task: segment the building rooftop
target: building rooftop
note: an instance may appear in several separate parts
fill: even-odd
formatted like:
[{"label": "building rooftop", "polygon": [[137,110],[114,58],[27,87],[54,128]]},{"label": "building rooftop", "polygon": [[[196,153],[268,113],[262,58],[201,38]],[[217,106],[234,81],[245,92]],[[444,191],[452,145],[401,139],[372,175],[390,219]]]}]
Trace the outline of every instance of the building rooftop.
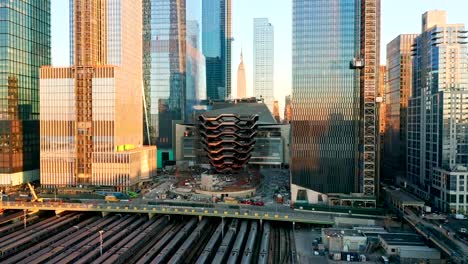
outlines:
[{"label": "building rooftop", "polygon": [[402,203],[407,204],[416,204],[420,206],[422,206],[426,203],[424,201],[412,195],[405,191],[398,189],[393,189],[387,188],[386,191],[391,196],[396,200]]},{"label": "building rooftop", "polygon": [[425,244],[423,241],[421,236],[415,234],[399,233],[389,233],[387,234],[379,234],[379,236],[386,244],[396,246],[425,246]]},{"label": "building rooftop", "polygon": [[334,237],[352,236],[356,236],[364,237],[364,236],[360,231],[351,229],[344,229],[334,228],[330,228],[328,229],[323,229],[323,233],[327,236]]}]

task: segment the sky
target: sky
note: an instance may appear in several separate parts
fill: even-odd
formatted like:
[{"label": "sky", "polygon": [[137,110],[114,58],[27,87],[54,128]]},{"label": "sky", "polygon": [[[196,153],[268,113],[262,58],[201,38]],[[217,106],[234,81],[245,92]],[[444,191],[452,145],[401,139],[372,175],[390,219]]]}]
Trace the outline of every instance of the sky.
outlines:
[{"label": "sky", "polygon": [[[244,63],[246,68],[247,96],[253,95],[253,60],[253,18],[264,17],[269,18],[275,29],[275,97],[280,103],[280,115],[284,106],[284,96],[291,94],[291,76],[292,0],[232,0],[233,5],[232,26],[234,40],[232,50],[232,85],[233,95],[236,95],[237,83],[237,70],[240,60],[240,51],[242,46],[244,57]],[[448,23],[463,23],[468,26],[468,0],[382,0],[381,51],[381,64],[385,64],[385,52],[386,44],[400,34],[409,33],[421,33],[421,16],[424,12],[435,9],[448,11]],[[54,66],[63,66],[69,64],[68,11],[68,0],[52,0],[52,62]],[[189,7],[192,0],[186,0]]]}]

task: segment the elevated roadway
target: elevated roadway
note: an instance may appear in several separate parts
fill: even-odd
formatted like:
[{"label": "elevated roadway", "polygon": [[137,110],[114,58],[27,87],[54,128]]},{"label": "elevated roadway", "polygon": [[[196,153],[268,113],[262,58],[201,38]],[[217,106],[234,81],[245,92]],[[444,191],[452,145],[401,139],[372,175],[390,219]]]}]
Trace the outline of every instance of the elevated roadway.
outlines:
[{"label": "elevated roadway", "polygon": [[[269,207],[254,207],[234,206],[224,205],[211,208],[167,205],[153,205],[138,203],[126,202],[104,203],[82,203],[30,202],[4,201],[0,203],[0,208],[19,210],[47,210],[59,212],[67,211],[84,212],[102,212],[103,214],[112,213],[136,213],[149,214],[150,216],[159,215],[183,215],[205,217],[237,218],[241,219],[263,220],[326,225],[335,225],[335,217],[341,216],[352,217],[346,214],[326,213],[299,211],[286,208],[277,209]],[[363,218],[374,219],[380,217],[372,216],[364,216],[360,215],[355,218]]]}]

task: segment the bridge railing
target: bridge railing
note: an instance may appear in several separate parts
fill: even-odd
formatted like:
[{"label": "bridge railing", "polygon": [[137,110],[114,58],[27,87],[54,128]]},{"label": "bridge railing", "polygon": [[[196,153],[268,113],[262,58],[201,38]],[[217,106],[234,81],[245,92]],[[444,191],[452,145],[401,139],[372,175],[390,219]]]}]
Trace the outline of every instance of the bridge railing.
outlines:
[{"label": "bridge railing", "polygon": [[257,210],[245,209],[232,209],[224,207],[216,208],[208,208],[176,206],[139,204],[125,203],[97,203],[93,204],[87,203],[82,203],[30,202],[4,201],[0,203],[0,208],[9,209],[46,210],[69,211],[86,211],[109,212],[130,212],[164,214],[195,215],[200,216],[210,216],[221,217],[238,218],[259,219],[280,221],[299,222],[312,223],[330,225],[334,223],[334,218],[330,216],[318,214],[299,212],[281,212]]}]

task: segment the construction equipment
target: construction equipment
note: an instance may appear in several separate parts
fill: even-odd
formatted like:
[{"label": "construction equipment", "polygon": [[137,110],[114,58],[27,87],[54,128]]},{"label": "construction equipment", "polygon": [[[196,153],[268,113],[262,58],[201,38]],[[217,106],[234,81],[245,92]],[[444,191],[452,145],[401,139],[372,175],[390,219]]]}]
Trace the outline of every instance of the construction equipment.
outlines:
[{"label": "construction equipment", "polygon": [[30,190],[31,194],[33,198],[32,197],[31,202],[43,202],[43,198],[39,198],[36,193],[34,187],[28,182],[27,184]]}]

